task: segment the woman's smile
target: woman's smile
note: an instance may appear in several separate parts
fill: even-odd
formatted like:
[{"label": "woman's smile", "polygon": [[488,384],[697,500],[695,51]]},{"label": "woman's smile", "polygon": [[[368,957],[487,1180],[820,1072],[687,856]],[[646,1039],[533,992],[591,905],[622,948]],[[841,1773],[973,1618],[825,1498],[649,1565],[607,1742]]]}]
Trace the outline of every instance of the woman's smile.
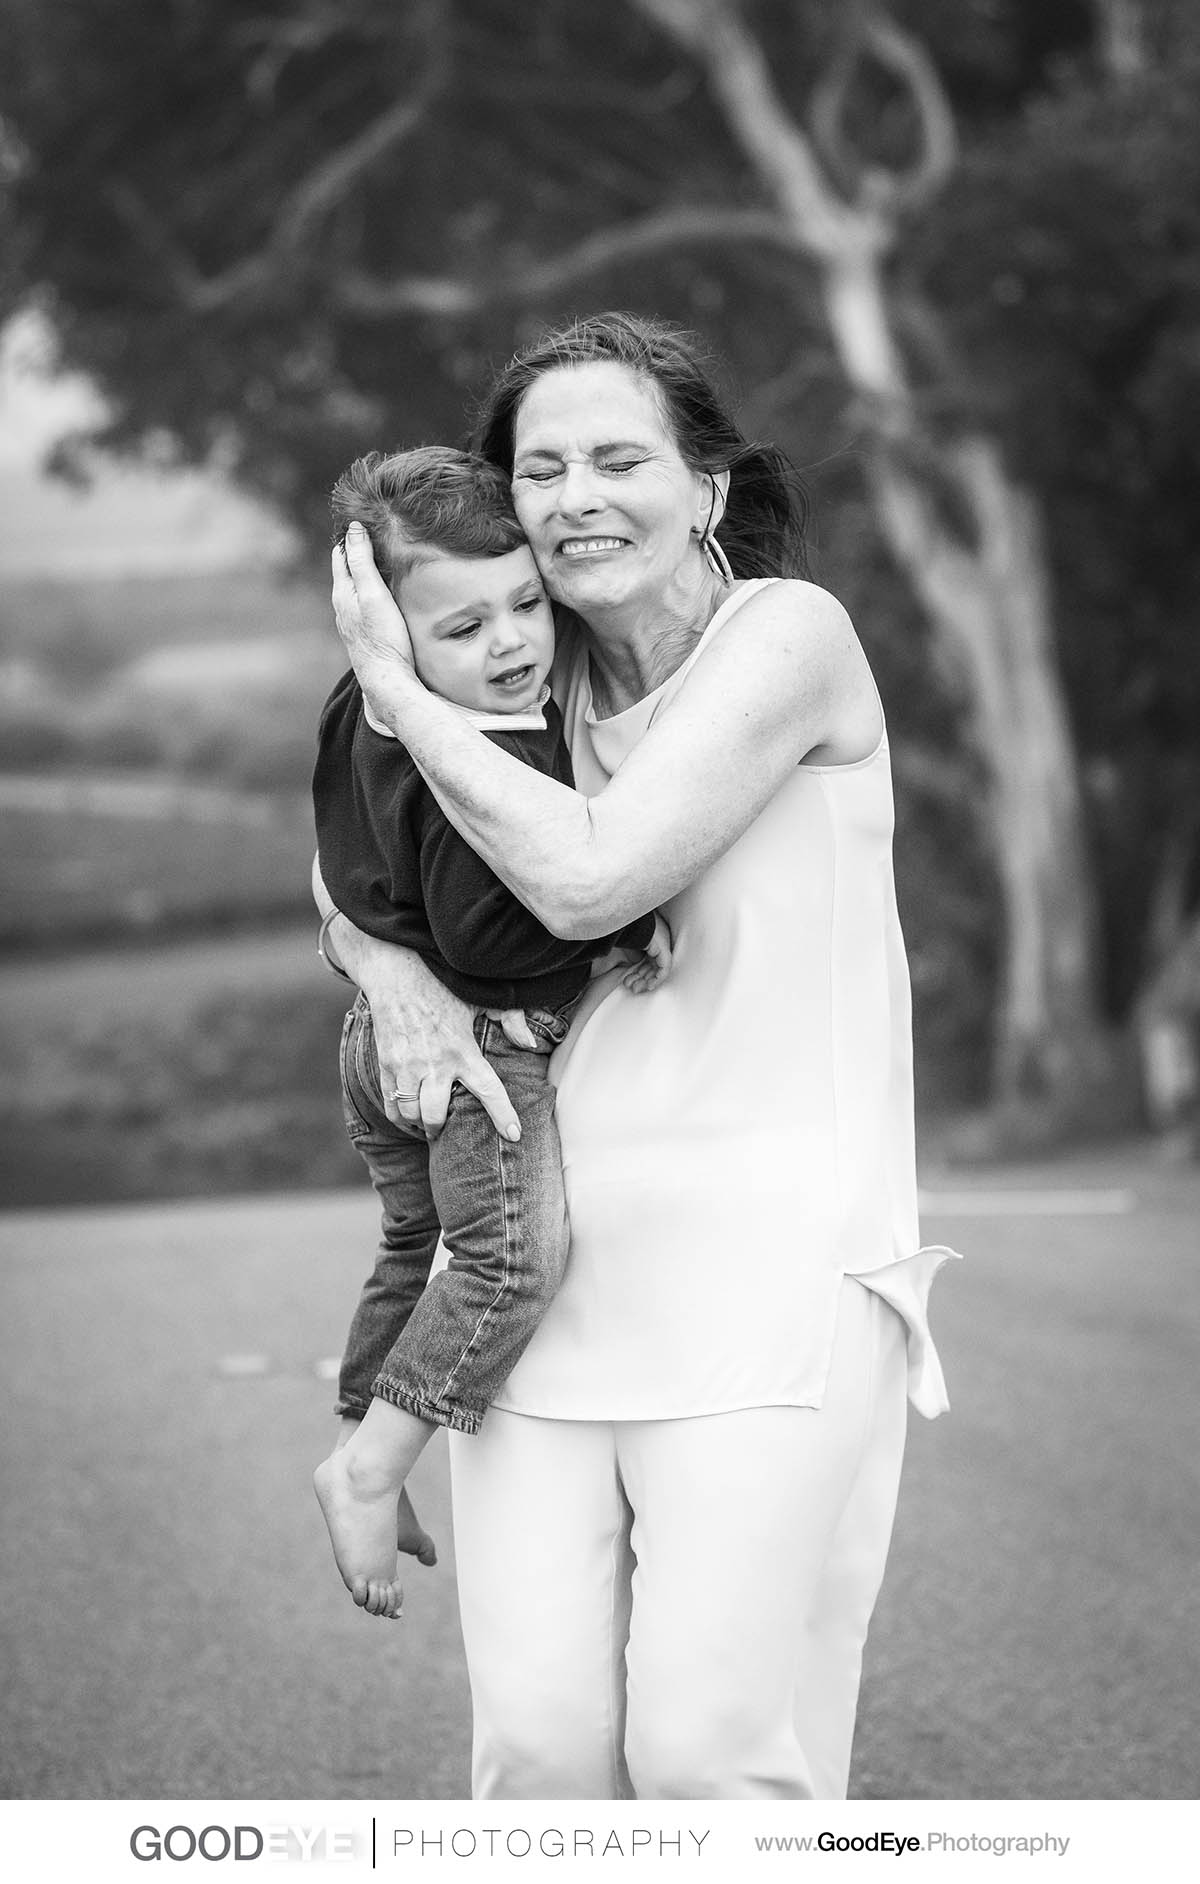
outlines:
[{"label": "woman's smile", "polygon": [[565,539],[558,547],[558,554],[573,559],[580,559],[620,551],[630,546],[628,540],[620,537],[607,536],[605,537],[573,537]]},{"label": "woman's smile", "polygon": [[694,552],[709,500],[708,481],[686,465],[668,428],[653,389],[617,363],[599,362],[550,370],[530,387],[517,412],[514,430],[513,495],[519,517],[542,568],[560,598],[584,611],[635,606],[652,597],[656,604],[673,590],[682,569],[701,564]]}]

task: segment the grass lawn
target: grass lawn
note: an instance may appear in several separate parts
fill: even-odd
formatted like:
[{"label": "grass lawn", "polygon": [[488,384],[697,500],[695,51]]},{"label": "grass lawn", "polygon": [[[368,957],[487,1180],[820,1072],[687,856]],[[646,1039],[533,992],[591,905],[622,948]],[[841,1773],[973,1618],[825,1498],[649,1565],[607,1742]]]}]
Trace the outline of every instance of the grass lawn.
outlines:
[{"label": "grass lawn", "polygon": [[309,879],[314,845],[311,805],[297,794],[190,793],[177,781],[127,774],[119,779],[15,780],[0,775],[0,848],[7,891],[0,906],[0,948],[47,941],[73,944],[139,930],[268,918],[284,911],[305,911],[310,905]]},{"label": "grass lawn", "polygon": [[314,919],[269,931],[139,945],[65,956],[0,961],[0,1202],[11,1207],[211,1194],[285,1186],[303,1188],[362,1182],[361,1166],[342,1127],[336,1054],[348,990],[319,964],[314,947]]}]

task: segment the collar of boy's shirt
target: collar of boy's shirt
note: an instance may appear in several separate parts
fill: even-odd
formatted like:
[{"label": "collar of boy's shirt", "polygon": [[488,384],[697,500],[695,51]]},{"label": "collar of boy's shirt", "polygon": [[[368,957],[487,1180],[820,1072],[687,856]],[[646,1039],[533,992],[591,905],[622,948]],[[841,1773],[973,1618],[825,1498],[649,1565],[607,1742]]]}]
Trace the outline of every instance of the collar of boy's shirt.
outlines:
[{"label": "collar of boy's shirt", "polygon": [[[490,713],[484,710],[469,708],[448,700],[444,702],[479,731],[508,731],[545,730],[546,723],[544,709],[551,693],[550,684],[544,684],[535,706],[520,713]],[[369,726],[378,733],[389,738],[397,737],[391,730],[376,719],[364,697],[363,704],[364,716]]]}]

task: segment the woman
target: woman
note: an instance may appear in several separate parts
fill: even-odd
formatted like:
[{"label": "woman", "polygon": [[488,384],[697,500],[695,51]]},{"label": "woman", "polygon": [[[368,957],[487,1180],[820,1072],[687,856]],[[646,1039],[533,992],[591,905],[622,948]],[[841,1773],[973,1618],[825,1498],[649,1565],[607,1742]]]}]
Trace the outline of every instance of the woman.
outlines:
[{"label": "woman", "polygon": [[[606,314],[545,336],[501,372],[485,409],[480,448],[511,475],[516,508],[552,597],[572,612],[556,671],[578,790],[572,793],[499,752],[422,688],[404,654],[403,626],[360,538],[334,573],[338,622],[370,706],[412,752],[454,825],[544,923],[562,936],[596,936],[661,906],[676,942],[673,977],[640,1004],[603,975],[594,982],[555,1070],[573,1239],[566,1282],[477,1437],[450,1441],[460,1601],[475,1710],[474,1793],[487,1798],[843,1797],[863,1643],[886,1557],[903,1448],[906,1389],[925,1414],[941,1411],[945,1394],[923,1317],[928,1283],[947,1251],[917,1249],[908,984],[890,869],[891,798],[885,729],[875,684],[843,610],[827,593],[796,579],[797,504],[780,454],[746,444],[722,409],[689,342],[659,324]],[[334,947],[368,993],[397,1114],[439,1128],[455,1078],[472,1087],[504,1130],[510,1115],[474,1051],[470,1019],[411,960],[333,921]]]}]

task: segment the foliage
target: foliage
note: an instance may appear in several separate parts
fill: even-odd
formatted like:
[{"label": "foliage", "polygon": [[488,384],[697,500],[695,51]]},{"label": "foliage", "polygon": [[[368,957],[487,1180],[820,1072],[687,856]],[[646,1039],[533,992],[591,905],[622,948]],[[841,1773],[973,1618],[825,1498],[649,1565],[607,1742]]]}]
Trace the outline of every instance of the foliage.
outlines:
[{"label": "foliage", "polygon": [[[968,822],[978,774],[962,742],[952,683],[932,672],[911,602],[882,554],[864,508],[855,429],[802,262],[736,228],[757,202],[755,182],[691,65],[634,3],[583,9],[573,0],[267,0],[250,11],[229,0],[0,0],[9,56],[0,61],[0,120],[7,171],[3,292],[11,306],[33,295],[50,311],[65,361],[95,375],[112,401],[111,444],[158,438],[194,461],[220,446],[243,479],[291,511],[315,546],[326,534],[325,492],[363,445],[460,435],[467,394],[530,329],[586,305],[625,303],[697,324],[732,367],[750,426],[771,431],[809,470],[823,521],[819,573],[857,606],[902,747],[938,759],[901,813],[901,838],[926,871],[912,914],[918,948],[949,920],[955,953],[943,984],[970,1040],[995,969],[987,943],[996,893]],[[1105,899],[1111,1009],[1123,1011],[1146,965],[1145,929],[1176,800],[1194,791],[1200,648],[1187,615],[1198,567],[1195,437],[1200,374],[1200,164],[1197,33],[1185,0],[1146,0],[1145,70],[1119,80],[1100,58],[1100,0],[897,0],[893,10],[932,50],[957,115],[963,154],[954,184],[909,230],[894,282],[932,431],[981,415],[1043,500],[1055,577],[1061,657],[1090,786],[1092,832]],[[855,9],[834,0],[744,0],[787,103],[802,117]],[[876,72],[852,87],[846,109],[861,163],[902,153],[912,132],[903,98]]]},{"label": "foliage", "polygon": [[1044,499],[1055,582],[1058,646],[1090,794],[1094,840],[1106,906],[1110,1008],[1124,1013],[1149,962],[1142,935],[1161,870],[1190,824],[1200,785],[1200,655],[1194,629],[1195,598],[1200,589],[1200,464],[1195,447],[1200,407],[1200,29],[1173,40],[1174,57],[1125,85],[1100,84],[1076,66],[1002,130],[972,146],[937,216],[915,237],[908,264],[924,276],[971,368],[970,400],[1004,433],[1011,462]]}]

